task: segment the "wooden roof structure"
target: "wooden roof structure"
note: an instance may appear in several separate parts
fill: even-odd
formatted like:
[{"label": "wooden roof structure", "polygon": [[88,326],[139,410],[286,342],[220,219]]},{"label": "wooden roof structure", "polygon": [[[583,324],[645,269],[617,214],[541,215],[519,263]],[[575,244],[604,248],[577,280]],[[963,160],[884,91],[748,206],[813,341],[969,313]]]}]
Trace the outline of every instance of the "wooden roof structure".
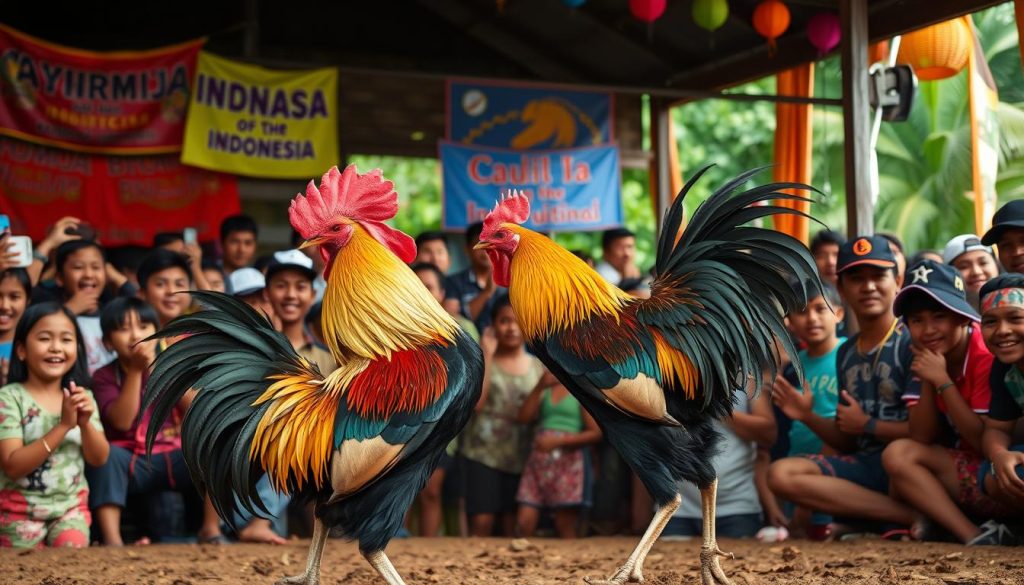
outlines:
[{"label": "wooden roof structure", "polygon": [[[730,16],[726,24],[712,35],[692,22],[691,0],[669,0],[665,14],[650,27],[631,17],[627,0],[589,0],[573,9],[560,0],[387,0],[356,1],[304,0],[177,0],[173,2],[107,1],[101,7],[83,2],[0,0],[3,23],[53,42],[95,50],[151,48],[202,36],[209,37],[209,48],[217,53],[273,66],[302,67],[339,66],[340,136],[342,153],[436,156],[436,143],[445,133],[445,79],[452,77],[479,77],[577,85],[616,92],[616,132],[625,165],[645,165],[652,153],[644,153],[640,101],[643,94],[652,96],[653,156],[663,178],[667,143],[659,139],[658,124],[667,124],[667,106],[680,100],[714,96],[722,90],[818,58],[806,35],[806,22],[821,10],[837,12],[843,24],[843,70],[861,73],[844,77],[842,105],[847,119],[847,147],[847,193],[866,192],[855,171],[864,168],[867,115],[867,43],[998,4],[997,0],[785,0],[793,18],[787,32],[779,39],[777,55],[769,56],[767,44],[749,23],[758,0],[729,0]],[[864,201],[848,201],[851,232],[871,228],[870,209],[854,209]],[[662,180],[658,197],[668,197]]]}]

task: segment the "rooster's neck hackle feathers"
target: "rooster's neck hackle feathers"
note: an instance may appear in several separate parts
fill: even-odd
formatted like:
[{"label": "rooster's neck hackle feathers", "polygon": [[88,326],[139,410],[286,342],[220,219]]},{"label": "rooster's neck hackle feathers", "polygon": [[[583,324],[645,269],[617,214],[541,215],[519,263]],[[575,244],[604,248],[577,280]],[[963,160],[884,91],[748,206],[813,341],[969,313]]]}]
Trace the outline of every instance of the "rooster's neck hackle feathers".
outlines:
[{"label": "rooster's neck hackle feathers", "polygon": [[452,343],[456,337],[459,326],[427,290],[408,266],[364,230],[363,226],[357,225],[350,243],[339,251],[329,276],[324,298],[323,325],[325,340],[339,364],[354,355],[367,359],[390,357],[393,352],[412,349],[436,342]]},{"label": "rooster's neck hackle feathers", "polygon": [[525,337],[532,341],[571,327],[595,315],[617,317],[624,306],[634,299],[606,281],[583,261],[542,235],[522,227],[504,224],[521,238],[511,264],[512,277],[509,288],[509,295]]}]

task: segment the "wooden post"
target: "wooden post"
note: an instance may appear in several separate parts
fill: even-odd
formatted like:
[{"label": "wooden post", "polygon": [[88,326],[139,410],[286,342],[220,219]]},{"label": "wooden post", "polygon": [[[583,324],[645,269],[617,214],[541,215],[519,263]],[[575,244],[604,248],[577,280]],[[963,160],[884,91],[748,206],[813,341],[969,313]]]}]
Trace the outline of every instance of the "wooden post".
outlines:
[{"label": "wooden post", "polygon": [[868,0],[840,0],[841,35],[842,39],[841,56],[844,121],[845,176],[848,237],[874,234],[874,205],[871,198],[871,157],[870,136],[871,124],[868,85]]},{"label": "wooden post", "polygon": [[649,125],[651,149],[654,155],[651,162],[650,176],[651,180],[651,197],[655,206],[656,234],[660,235],[664,212],[673,201],[672,184],[670,176],[670,148],[675,147],[669,143],[671,134],[669,131],[671,103],[668,99],[650,96],[650,121]]}]

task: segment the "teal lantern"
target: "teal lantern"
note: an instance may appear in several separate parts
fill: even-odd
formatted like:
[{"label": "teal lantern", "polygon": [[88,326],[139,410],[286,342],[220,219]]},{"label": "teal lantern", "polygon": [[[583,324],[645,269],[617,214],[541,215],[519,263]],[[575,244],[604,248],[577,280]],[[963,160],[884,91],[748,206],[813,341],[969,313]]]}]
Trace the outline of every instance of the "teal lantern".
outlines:
[{"label": "teal lantern", "polygon": [[721,27],[727,21],[729,14],[729,8],[727,0],[694,0],[692,7],[692,14],[694,22],[700,27],[712,32]]}]

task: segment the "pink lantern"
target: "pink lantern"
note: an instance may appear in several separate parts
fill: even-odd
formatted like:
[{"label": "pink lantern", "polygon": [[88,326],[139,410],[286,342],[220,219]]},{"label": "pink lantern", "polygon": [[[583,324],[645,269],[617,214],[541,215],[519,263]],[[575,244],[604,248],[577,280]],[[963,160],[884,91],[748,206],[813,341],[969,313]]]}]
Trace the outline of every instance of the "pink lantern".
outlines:
[{"label": "pink lantern", "polygon": [[821,12],[812,17],[808,22],[807,31],[808,40],[819,50],[819,55],[823,55],[829,52],[839,44],[841,37],[840,20],[835,14],[828,12]]},{"label": "pink lantern", "polygon": [[629,7],[632,14],[636,19],[646,23],[651,24],[662,16],[666,8],[667,0],[629,0]]}]

